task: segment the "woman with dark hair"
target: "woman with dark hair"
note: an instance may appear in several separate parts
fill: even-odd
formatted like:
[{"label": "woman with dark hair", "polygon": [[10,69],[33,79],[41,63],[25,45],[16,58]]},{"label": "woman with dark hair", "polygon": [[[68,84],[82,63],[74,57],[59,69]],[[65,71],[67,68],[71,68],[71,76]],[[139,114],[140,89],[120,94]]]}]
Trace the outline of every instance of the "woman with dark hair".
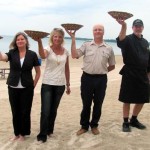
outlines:
[{"label": "woman with dark hair", "polygon": [[43,40],[34,38],[38,43],[39,50],[39,54],[42,59],[46,59],[46,65],[43,77],[42,85],[41,90],[41,113],[40,128],[40,132],[37,137],[37,140],[42,142],[46,142],[47,138],[48,135],[49,137],[52,133],[53,135],[55,121],[57,114],[57,110],[62,96],[65,90],[65,84],[66,86],[66,93],[70,95],[70,80],[69,59],[69,54],[67,50],[63,47],[64,37],[64,31],[60,28],[54,28],[50,34],[49,43],[49,45],[45,48],[43,48],[42,41]]},{"label": "woman with dark hair", "polygon": [[[10,67],[10,72],[7,80],[8,88],[9,99],[12,112],[13,120],[14,133],[15,135],[11,140],[16,141],[14,140],[18,140],[22,141],[25,139],[24,135],[30,135],[31,131],[30,132],[31,126],[31,121],[30,116],[33,98],[34,93],[34,89],[39,79],[40,75],[40,69],[37,54],[29,49],[29,44],[28,39],[25,33],[21,32],[20,32],[15,35],[15,36],[13,40],[10,45],[10,49],[9,52],[5,53],[0,53],[0,61],[9,61]],[[34,66],[35,72],[35,77],[33,80],[32,74],[32,70]]]}]

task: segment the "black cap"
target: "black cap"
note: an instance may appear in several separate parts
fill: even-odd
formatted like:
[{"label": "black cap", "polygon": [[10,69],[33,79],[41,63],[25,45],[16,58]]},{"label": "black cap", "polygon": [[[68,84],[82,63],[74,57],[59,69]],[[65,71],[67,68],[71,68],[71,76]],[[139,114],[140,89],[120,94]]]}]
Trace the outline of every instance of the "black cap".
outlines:
[{"label": "black cap", "polygon": [[144,26],[143,21],[139,19],[135,19],[137,20],[134,20],[133,25],[134,26]]}]

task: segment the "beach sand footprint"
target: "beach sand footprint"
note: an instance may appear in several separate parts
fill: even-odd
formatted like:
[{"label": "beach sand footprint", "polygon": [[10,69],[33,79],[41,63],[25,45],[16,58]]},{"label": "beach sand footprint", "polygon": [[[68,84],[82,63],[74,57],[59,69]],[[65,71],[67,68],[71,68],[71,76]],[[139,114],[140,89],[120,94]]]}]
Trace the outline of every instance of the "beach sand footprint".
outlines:
[{"label": "beach sand footprint", "polygon": [[58,149],[59,145],[58,140],[52,138],[48,138],[46,143],[45,141],[44,143],[40,141],[37,141],[36,139],[31,143],[30,144],[29,148],[32,148],[30,149],[34,148],[34,150],[41,150],[46,148],[47,146],[47,150],[50,145],[50,149]]},{"label": "beach sand footprint", "polygon": [[121,125],[116,123],[113,123],[109,125],[108,128],[109,132],[115,136],[126,137],[130,137],[128,138],[132,137],[130,138],[134,137],[141,136],[141,134],[144,132],[142,131],[141,133],[141,130],[134,128],[131,127],[131,132],[123,132],[122,130],[122,126]]},{"label": "beach sand footprint", "polygon": [[84,139],[84,143],[83,141],[80,148],[85,148],[83,149],[87,148],[86,149],[88,148],[93,149],[100,147],[98,146],[101,145],[102,141],[103,141],[100,135],[90,135],[89,138]]},{"label": "beach sand footprint", "polygon": [[[0,147],[0,150],[16,150],[18,144],[15,140],[15,142],[13,141],[9,141],[4,144],[3,145],[3,146]],[[1,144],[1,145],[2,145],[2,144]]]},{"label": "beach sand footprint", "polygon": [[70,139],[67,144],[69,146],[74,145],[77,140],[78,140],[78,135],[77,137],[76,132],[73,132],[71,135]]},{"label": "beach sand footprint", "polygon": [[72,146],[73,149],[83,149],[81,148],[85,149],[89,148],[90,149],[94,149],[95,147],[99,147],[98,146],[102,141],[101,135],[100,134],[98,135],[94,135],[90,132],[92,131],[88,131],[88,132],[82,135],[78,136],[77,137],[76,133],[71,134],[70,140],[69,140],[67,144],[68,146]]}]

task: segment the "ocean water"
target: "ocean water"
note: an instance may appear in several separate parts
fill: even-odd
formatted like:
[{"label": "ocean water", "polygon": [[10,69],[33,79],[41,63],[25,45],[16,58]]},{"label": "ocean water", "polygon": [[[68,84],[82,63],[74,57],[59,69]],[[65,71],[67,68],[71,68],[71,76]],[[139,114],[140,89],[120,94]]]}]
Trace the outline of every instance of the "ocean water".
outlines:
[{"label": "ocean water", "polygon": [[[1,52],[5,52],[9,51],[9,46],[13,39],[13,36],[3,36],[2,40],[1,38],[0,41],[0,50]],[[115,42],[105,42],[108,44],[113,48],[115,55],[121,55],[121,51],[117,46]],[[29,37],[30,49],[38,53],[38,46],[37,42],[33,40]],[[71,39],[66,38],[65,41],[64,46],[70,53],[71,49]],[[79,48],[83,43],[84,42],[87,40],[83,39],[77,39],[76,42],[76,47]],[[48,45],[48,42],[49,38],[45,37],[47,38],[43,38],[42,40],[43,44],[44,47]]]}]

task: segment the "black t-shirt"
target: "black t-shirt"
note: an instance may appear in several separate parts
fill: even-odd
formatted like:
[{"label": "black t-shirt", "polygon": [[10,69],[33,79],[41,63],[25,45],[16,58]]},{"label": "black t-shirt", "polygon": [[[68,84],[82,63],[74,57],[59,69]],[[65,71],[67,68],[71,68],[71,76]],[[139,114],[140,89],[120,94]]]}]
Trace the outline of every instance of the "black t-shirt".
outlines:
[{"label": "black t-shirt", "polygon": [[143,38],[144,37],[139,38],[135,35],[133,34],[131,34],[127,36],[126,37],[124,40],[120,41],[118,36],[118,38],[116,38],[118,47],[121,48],[123,59],[124,64],[131,67],[135,68],[148,69],[148,73],[150,70],[150,53],[149,44],[147,40]]}]

